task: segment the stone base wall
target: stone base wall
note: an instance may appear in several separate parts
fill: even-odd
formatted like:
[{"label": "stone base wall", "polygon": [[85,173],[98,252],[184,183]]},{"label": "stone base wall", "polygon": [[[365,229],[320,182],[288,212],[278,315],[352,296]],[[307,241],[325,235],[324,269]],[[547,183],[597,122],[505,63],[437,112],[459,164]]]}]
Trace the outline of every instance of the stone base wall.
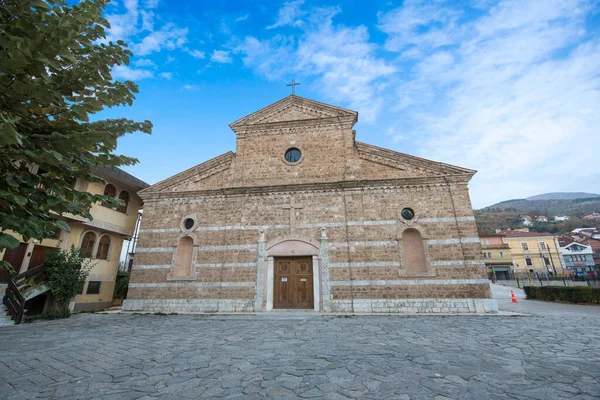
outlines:
[{"label": "stone base wall", "polygon": [[[476,313],[498,313],[498,306],[495,299],[398,299],[388,300],[366,299],[355,299],[353,300],[332,300],[331,305],[331,312],[340,314],[353,313],[399,313],[406,314],[425,313],[429,314]],[[175,299],[165,300],[125,300],[122,311],[135,311],[173,313],[205,313],[228,312],[255,312],[254,302],[250,300],[231,299],[221,300]]]},{"label": "stone base wall", "polygon": [[124,300],[122,311],[164,312],[162,313],[205,313],[228,312],[254,312],[254,300],[238,299],[146,299],[138,300],[140,299],[130,300]]},{"label": "stone base wall", "polygon": [[406,314],[425,313],[430,314],[439,313],[443,314],[454,313],[498,313],[498,307],[496,299],[445,299],[425,298],[423,299],[365,299],[343,300],[333,300],[331,303],[333,313],[401,313]]}]

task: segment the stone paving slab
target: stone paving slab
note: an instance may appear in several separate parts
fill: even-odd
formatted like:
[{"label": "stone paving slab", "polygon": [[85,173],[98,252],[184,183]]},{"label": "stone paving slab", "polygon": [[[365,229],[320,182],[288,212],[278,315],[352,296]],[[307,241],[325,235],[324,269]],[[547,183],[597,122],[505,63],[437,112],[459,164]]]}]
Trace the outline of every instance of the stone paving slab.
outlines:
[{"label": "stone paving slab", "polygon": [[525,317],[417,316],[356,316],[304,315],[291,318],[268,315],[238,316],[98,314],[78,315],[66,320],[41,322],[0,329],[0,399],[186,399],[209,398],[254,399],[539,399],[594,399],[600,397],[600,310],[596,313],[585,316],[543,315]]}]

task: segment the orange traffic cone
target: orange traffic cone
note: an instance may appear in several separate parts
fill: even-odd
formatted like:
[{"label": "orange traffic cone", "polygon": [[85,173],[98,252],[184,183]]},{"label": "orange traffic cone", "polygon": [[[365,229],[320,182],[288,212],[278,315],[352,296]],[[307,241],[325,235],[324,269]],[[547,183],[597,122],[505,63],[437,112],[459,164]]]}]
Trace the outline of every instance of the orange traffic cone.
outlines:
[{"label": "orange traffic cone", "polygon": [[511,299],[512,303],[517,303],[517,300],[513,290],[511,288]]}]

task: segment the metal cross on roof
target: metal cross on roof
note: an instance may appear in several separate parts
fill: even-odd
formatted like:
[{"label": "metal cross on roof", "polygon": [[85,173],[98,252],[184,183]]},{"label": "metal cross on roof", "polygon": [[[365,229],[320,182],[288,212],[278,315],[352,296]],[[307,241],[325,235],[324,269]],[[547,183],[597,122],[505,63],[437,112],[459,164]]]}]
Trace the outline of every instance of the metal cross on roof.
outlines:
[{"label": "metal cross on roof", "polygon": [[300,82],[296,82],[295,79],[292,79],[292,82],[290,84],[286,84],[287,87],[291,86],[292,88],[292,94],[295,94],[295,86],[300,85]]}]

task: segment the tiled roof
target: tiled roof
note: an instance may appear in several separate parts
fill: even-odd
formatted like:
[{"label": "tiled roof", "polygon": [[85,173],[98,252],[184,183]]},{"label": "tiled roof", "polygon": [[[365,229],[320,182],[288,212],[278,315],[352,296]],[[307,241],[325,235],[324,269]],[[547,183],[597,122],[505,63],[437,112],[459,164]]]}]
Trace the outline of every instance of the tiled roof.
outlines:
[{"label": "tiled roof", "polygon": [[550,233],[545,232],[539,233],[541,232],[527,232],[517,231],[505,230],[497,233],[497,234],[502,235],[509,238],[514,237],[531,237],[548,236],[553,237],[554,235]]}]

